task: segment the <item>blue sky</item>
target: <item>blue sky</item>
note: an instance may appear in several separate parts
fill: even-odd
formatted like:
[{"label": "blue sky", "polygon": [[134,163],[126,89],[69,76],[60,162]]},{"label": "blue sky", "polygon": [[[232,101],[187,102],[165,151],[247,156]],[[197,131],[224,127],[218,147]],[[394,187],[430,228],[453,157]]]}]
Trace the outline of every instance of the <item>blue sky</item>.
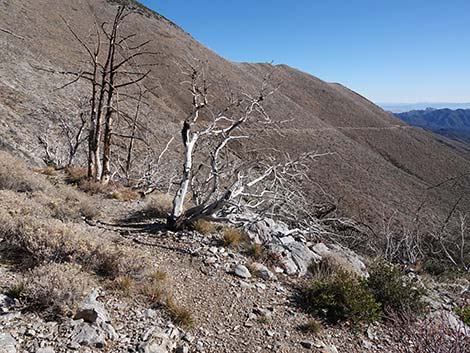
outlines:
[{"label": "blue sky", "polygon": [[376,102],[470,102],[470,0],[235,0],[142,0],[144,4],[180,25],[202,43],[226,58],[236,61],[284,63],[312,74],[326,81],[340,82]]}]

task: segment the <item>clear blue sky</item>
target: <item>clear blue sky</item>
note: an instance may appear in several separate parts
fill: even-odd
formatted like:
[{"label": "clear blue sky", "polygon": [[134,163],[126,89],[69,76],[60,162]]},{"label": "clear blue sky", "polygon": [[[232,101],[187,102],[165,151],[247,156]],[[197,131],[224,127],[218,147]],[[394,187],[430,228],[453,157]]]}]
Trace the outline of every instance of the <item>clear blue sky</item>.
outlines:
[{"label": "clear blue sky", "polygon": [[249,0],[142,0],[144,4],[175,22],[205,45],[228,59],[236,61],[284,63],[310,73],[324,80],[342,83],[376,102],[470,102],[470,0]]}]

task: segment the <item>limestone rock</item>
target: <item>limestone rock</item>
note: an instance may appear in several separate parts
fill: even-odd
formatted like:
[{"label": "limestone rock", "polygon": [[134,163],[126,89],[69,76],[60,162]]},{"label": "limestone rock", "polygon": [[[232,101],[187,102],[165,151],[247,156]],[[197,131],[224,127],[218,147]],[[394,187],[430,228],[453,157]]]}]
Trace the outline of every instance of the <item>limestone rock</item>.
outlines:
[{"label": "limestone rock", "polygon": [[235,275],[236,275],[241,278],[247,279],[252,277],[252,276],[250,272],[245,265],[237,265],[234,270]]},{"label": "limestone rock", "polygon": [[8,333],[0,333],[0,353],[15,353],[17,352],[16,347],[16,340]]}]

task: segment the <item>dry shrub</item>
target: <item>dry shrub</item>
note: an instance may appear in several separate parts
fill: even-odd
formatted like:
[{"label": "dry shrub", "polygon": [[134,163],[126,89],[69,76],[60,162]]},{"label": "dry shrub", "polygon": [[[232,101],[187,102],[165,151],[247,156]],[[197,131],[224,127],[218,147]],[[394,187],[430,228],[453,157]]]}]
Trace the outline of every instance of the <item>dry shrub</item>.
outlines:
[{"label": "dry shrub", "polygon": [[140,284],[139,289],[140,294],[145,297],[146,301],[150,303],[150,305],[155,305],[161,303],[167,296],[167,292],[161,282],[156,280],[148,280],[150,281],[145,281]]},{"label": "dry shrub", "polygon": [[247,237],[245,233],[238,229],[237,229],[230,227],[225,227],[223,230],[222,239],[223,245],[229,247],[238,247],[243,243],[247,242]]},{"label": "dry shrub", "polygon": [[52,166],[45,166],[47,167],[39,168],[34,169],[35,172],[46,175],[47,176],[53,176],[57,175],[57,170]]},{"label": "dry shrub", "polygon": [[66,182],[70,184],[78,185],[79,184],[83,181],[87,179],[87,169],[82,167],[78,167],[70,166],[65,169],[66,177]]},{"label": "dry shrub", "polygon": [[333,275],[338,272],[344,271],[349,273],[354,274],[354,271],[349,271],[350,267],[346,261],[341,259],[339,256],[331,256],[327,255],[322,257],[322,259],[318,262],[313,261],[310,265],[308,269],[315,279],[321,279],[329,277]]},{"label": "dry shrub", "polygon": [[43,175],[34,173],[21,161],[16,159],[9,154],[3,151],[0,151],[0,189],[5,190],[10,190],[18,192],[24,192],[43,191],[49,188],[50,184]]},{"label": "dry shrub", "polygon": [[91,180],[82,180],[79,184],[79,189],[84,192],[88,193],[92,195],[101,194],[110,194],[114,191],[115,187],[114,185],[110,184],[105,184]]},{"label": "dry shrub", "polygon": [[205,235],[215,233],[216,229],[215,225],[211,222],[207,220],[203,219],[198,220],[192,224],[192,227],[198,232]]},{"label": "dry shrub", "polygon": [[72,264],[60,264],[52,263],[36,267],[27,274],[23,283],[23,289],[20,296],[33,308],[41,310],[48,314],[62,316],[73,312],[77,304],[81,301],[91,288],[91,282],[90,277],[83,273],[78,265]]},{"label": "dry shrub", "polygon": [[50,261],[59,262],[70,262],[85,258],[92,251],[93,241],[89,234],[80,232],[71,226],[54,219],[45,220],[34,217],[28,215],[23,217],[13,217],[9,214],[5,212],[0,212],[0,234],[5,240],[8,245],[28,254],[30,260],[37,264]]},{"label": "dry shrub", "polygon": [[114,199],[124,202],[133,201],[139,199],[140,197],[139,193],[135,190],[129,188],[123,187],[122,187],[117,190],[112,192],[110,196]]},{"label": "dry shrub", "polygon": [[131,247],[108,245],[103,245],[97,247],[93,252],[91,256],[90,263],[94,271],[96,271],[99,275],[111,278],[115,278],[121,276],[128,276],[134,278],[142,278],[148,274],[149,269],[154,268],[150,258],[142,252],[137,249]]},{"label": "dry shrub", "polygon": [[392,353],[465,353],[470,352],[470,338],[468,328],[463,327],[452,327],[445,315],[427,319],[415,321],[413,315],[405,315],[396,315],[390,318],[390,329],[394,338],[388,348],[387,352]]},{"label": "dry shrub", "polygon": [[49,209],[52,217],[65,222],[68,221],[75,221],[83,217],[87,219],[95,219],[100,216],[100,211],[97,205],[96,206],[97,201],[90,198],[89,196],[69,187],[58,187],[55,192],[46,194],[42,192],[34,193],[33,198],[41,204]]},{"label": "dry shrub", "polygon": [[165,218],[171,213],[173,200],[172,196],[168,194],[160,193],[156,193],[149,196],[149,200],[144,210],[146,218]]}]

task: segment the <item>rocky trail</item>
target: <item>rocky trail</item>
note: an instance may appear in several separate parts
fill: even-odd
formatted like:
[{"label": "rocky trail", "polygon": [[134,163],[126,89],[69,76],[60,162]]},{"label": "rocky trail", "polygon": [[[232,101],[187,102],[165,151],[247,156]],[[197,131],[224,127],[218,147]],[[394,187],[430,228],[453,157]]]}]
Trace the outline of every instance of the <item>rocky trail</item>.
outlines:
[{"label": "rocky trail", "polygon": [[[47,322],[33,311],[25,310],[19,302],[4,295],[0,297],[0,353],[24,352],[50,353],[55,352],[140,352],[148,353],[177,352],[319,352],[331,353],[368,347],[368,352],[381,352],[379,343],[376,347],[367,336],[367,332],[351,334],[339,327],[326,328],[320,338],[305,333],[299,328],[309,320],[308,315],[302,312],[295,303],[295,289],[302,279],[282,273],[275,273],[261,264],[257,264],[241,252],[221,245],[219,234],[203,235],[196,232],[172,233],[152,221],[122,222],[123,217],[141,206],[139,201],[131,204],[108,200],[103,208],[106,214],[101,221],[87,227],[100,236],[120,235],[112,241],[136,247],[153,257],[159,270],[166,274],[165,289],[173,295],[177,302],[189,310],[194,320],[192,328],[183,330],[176,327],[159,307],[152,307],[132,297],[117,296],[107,288],[100,287],[95,294],[91,293],[87,300],[95,303],[92,309],[98,312],[97,319],[85,320],[75,317],[59,322]],[[5,291],[18,280],[18,272],[5,260],[0,268],[0,287]],[[255,267],[259,266],[257,274],[250,273]]]}]

